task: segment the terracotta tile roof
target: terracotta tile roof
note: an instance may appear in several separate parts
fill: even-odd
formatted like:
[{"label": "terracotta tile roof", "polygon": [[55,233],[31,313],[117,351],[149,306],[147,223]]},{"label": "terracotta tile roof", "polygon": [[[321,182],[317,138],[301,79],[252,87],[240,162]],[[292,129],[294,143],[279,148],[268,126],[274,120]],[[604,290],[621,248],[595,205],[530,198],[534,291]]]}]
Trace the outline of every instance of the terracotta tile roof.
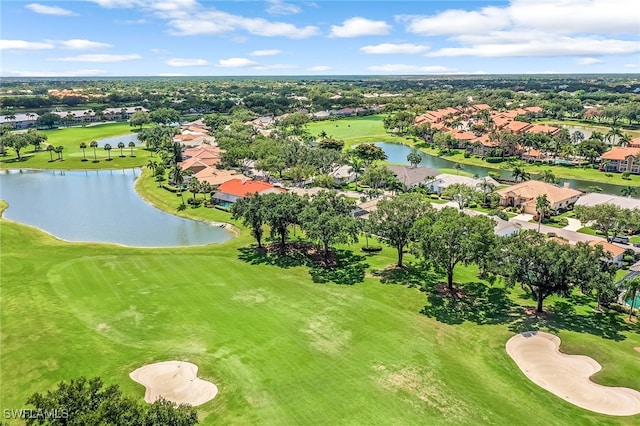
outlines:
[{"label": "terracotta tile roof", "polygon": [[455,139],[463,141],[469,141],[474,140],[478,138],[475,134],[471,132],[457,131],[450,131],[449,134]]},{"label": "terracotta tile roof", "polygon": [[636,137],[638,138],[634,138],[630,141],[629,146],[630,147],[640,148],[640,137]]},{"label": "terracotta tile roof", "polygon": [[487,104],[475,104],[477,105],[473,105],[472,107],[477,110],[491,110],[491,106]]},{"label": "terracotta tile roof", "polygon": [[606,241],[592,240],[588,244],[593,247],[598,246],[598,245],[602,246],[605,252],[609,252],[613,258],[615,258],[623,254],[626,250],[626,249],[615,245],[610,243]]},{"label": "terracotta tile roof", "polygon": [[207,182],[213,186],[217,186],[222,184],[232,179],[248,179],[243,175],[238,173],[234,170],[219,170],[215,168],[211,167],[207,167],[194,175],[199,181],[203,181]]},{"label": "terracotta tile roof", "polygon": [[524,109],[529,112],[534,113],[538,113],[542,112],[542,108],[537,106],[532,106],[530,107],[525,107]]},{"label": "terracotta tile roof", "polygon": [[278,190],[284,192],[285,190],[281,188],[277,188],[267,182],[261,181],[242,179],[232,179],[220,185],[219,191],[222,192],[239,197],[243,197],[255,193],[259,193],[270,190]]},{"label": "terracotta tile roof", "polygon": [[626,147],[613,147],[611,150],[603,154],[600,158],[607,160],[625,160],[627,157],[640,155],[640,148]]},{"label": "terracotta tile roof", "polygon": [[220,148],[209,145],[204,144],[199,147],[195,148],[188,148],[183,151],[183,157],[206,159],[204,158],[220,158]]},{"label": "terracotta tile roof", "polygon": [[529,123],[517,121],[510,121],[504,128],[512,132],[520,132],[526,130],[531,126]]},{"label": "terracotta tile roof", "polygon": [[532,148],[522,153],[524,154],[521,155],[525,156],[537,158],[542,156],[543,154],[539,151],[535,149]]},{"label": "terracotta tile roof", "polygon": [[502,197],[506,197],[511,193],[522,199],[532,200],[533,203],[539,195],[546,194],[549,201],[553,204],[572,198],[582,194],[582,192],[571,188],[560,187],[540,181],[532,180],[516,184],[500,190],[494,191]]},{"label": "terracotta tile roof", "polygon": [[527,133],[535,133],[533,134],[546,133],[554,134],[559,133],[560,129],[555,127],[544,125],[542,125],[536,124],[527,129],[526,130]]}]

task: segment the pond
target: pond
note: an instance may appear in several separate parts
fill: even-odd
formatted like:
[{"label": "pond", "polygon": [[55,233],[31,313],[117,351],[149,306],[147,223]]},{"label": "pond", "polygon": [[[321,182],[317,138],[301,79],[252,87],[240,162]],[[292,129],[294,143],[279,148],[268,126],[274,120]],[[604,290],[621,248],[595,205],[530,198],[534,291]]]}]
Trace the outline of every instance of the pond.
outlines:
[{"label": "pond", "polygon": [[[561,127],[567,129],[571,135],[572,134],[577,131],[581,132],[584,136],[585,140],[590,138],[593,132],[596,130],[606,136],[606,135],[610,129],[604,128],[589,127],[576,125],[570,125],[562,124]],[[611,139],[613,139],[613,144],[617,144],[619,141],[619,137],[615,136]]]},{"label": "pond", "polygon": [[[456,163],[443,157],[434,156],[402,144],[397,144],[381,142],[374,144],[383,149],[387,155],[389,162],[399,164],[410,164],[407,160],[407,155],[412,152],[417,152],[423,158],[419,166],[430,167],[438,169],[443,168],[454,168]],[[624,186],[574,179],[559,178],[559,185],[568,182],[571,188],[587,191],[590,186],[597,186],[602,188],[602,192],[614,195],[620,195],[621,191]],[[489,171],[497,173],[504,178],[512,178],[510,170],[498,169],[491,169],[483,166],[469,165],[462,164],[462,170],[481,177],[488,175]]]},{"label": "pond", "polygon": [[117,149],[118,143],[123,142],[128,149],[129,142],[134,142],[138,146],[141,144],[137,137],[139,135],[135,134],[129,134],[111,137],[103,139],[96,140],[99,147],[104,147],[107,143],[111,145],[113,149]]},{"label": "pond", "polygon": [[141,172],[137,169],[106,171],[31,171],[7,170],[0,174],[0,197],[10,204],[3,216],[8,219],[37,227],[59,238],[70,241],[105,242],[141,247],[158,247],[200,245],[223,242],[233,238],[233,233],[221,227],[175,216],[157,209],[143,200],[134,189],[135,179]]}]

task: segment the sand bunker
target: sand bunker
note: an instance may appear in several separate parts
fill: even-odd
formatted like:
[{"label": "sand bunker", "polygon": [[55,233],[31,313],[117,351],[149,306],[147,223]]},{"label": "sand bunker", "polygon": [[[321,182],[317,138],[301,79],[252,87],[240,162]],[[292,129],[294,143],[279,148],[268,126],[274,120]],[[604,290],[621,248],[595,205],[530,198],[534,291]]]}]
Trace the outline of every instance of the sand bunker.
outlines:
[{"label": "sand bunker", "polygon": [[152,403],[160,397],[179,404],[186,403],[196,407],[214,398],[218,392],[216,385],[197,377],[198,367],[192,363],[180,361],[167,361],[147,365],[137,369],[130,373],[130,378],[146,387],[145,402]]},{"label": "sand bunker", "polygon": [[557,336],[543,332],[526,332],[513,337],[506,343],[506,351],[530,380],[552,393],[582,408],[599,413],[620,416],[628,416],[640,413],[640,392],[628,388],[603,386],[590,381],[589,377],[603,368],[596,361],[586,356],[578,355],[569,355],[559,352],[560,340]]}]

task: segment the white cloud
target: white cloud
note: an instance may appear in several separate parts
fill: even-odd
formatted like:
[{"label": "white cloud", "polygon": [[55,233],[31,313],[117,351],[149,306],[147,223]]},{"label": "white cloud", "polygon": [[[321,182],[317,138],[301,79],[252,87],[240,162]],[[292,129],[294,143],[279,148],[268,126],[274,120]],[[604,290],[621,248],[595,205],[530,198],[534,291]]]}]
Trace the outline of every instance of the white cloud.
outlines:
[{"label": "white cloud", "polygon": [[635,63],[628,63],[623,66],[626,68],[636,68],[640,67],[640,65]]},{"label": "white cloud", "polygon": [[582,65],[591,65],[596,64],[604,62],[603,61],[599,59],[591,57],[585,57],[583,58],[578,58],[576,61],[577,64]]},{"label": "white cloud", "polygon": [[253,69],[258,70],[266,70],[285,69],[292,69],[297,68],[297,66],[292,64],[268,64],[266,65],[257,65],[252,67]]},{"label": "white cloud", "polygon": [[86,70],[80,70],[58,71],[11,71],[10,74],[15,76],[32,77],[81,77],[104,76],[109,75],[109,72],[104,70],[92,69]]},{"label": "white cloud", "polygon": [[314,66],[307,69],[308,71],[319,72],[323,72],[328,71],[332,69],[330,66],[320,65],[318,66]]},{"label": "white cloud", "polygon": [[245,58],[230,58],[228,59],[223,59],[219,60],[219,62],[217,66],[222,67],[232,67],[236,68],[253,67],[259,65],[259,64],[255,62]]},{"label": "white cloud", "polygon": [[504,8],[487,7],[478,11],[448,10],[437,15],[431,16],[401,15],[395,17],[398,22],[405,22],[408,24],[406,30],[409,32],[422,35],[444,35],[467,34],[481,34],[493,30],[504,28],[509,24],[508,13]]},{"label": "white cloud", "polygon": [[267,50],[256,50],[250,53],[251,56],[260,56],[258,57],[267,56],[273,56],[282,53],[282,51],[280,50],[274,49],[271,49]]},{"label": "white cloud", "polygon": [[66,9],[56,6],[49,6],[36,3],[32,3],[25,6],[25,7],[35,13],[48,15],[65,16],[72,16],[76,14],[70,10]]},{"label": "white cloud", "polygon": [[600,39],[593,37],[576,37],[560,36],[540,33],[527,39],[519,40],[516,33],[511,43],[500,40],[504,37],[508,37],[509,33],[502,33],[494,41],[490,35],[482,41],[480,36],[475,44],[463,47],[455,47],[443,48],[428,54],[427,56],[440,57],[472,56],[481,57],[520,57],[524,56],[543,57],[597,55],[629,54],[640,52],[640,43],[632,41],[609,39]]},{"label": "white cloud", "polygon": [[430,48],[428,46],[412,44],[398,44],[384,43],[382,44],[365,46],[359,49],[362,51],[369,54],[419,54],[425,52]]},{"label": "white cloud", "polygon": [[384,21],[375,21],[360,17],[354,17],[345,20],[341,26],[332,25],[331,28],[330,37],[343,38],[347,38],[363,36],[378,35],[387,35],[392,27]]},{"label": "white cloud", "polygon": [[142,5],[143,3],[142,1],[128,0],[89,0],[95,3],[104,8],[133,8],[131,7]]},{"label": "white cloud", "polygon": [[386,64],[382,65],[379,65],[367,67],[369,71],[397,74],[422,73],[433,74],[443,74],[460,73],[456,70],[442,66],[423,66],[400,64]]},{"label": "white cloud", "polygon": [[115,22],[113,23],[120,25],[141,25],[149,23],[146,19],[123,20],[117,19],[113,21]]},{"label": "white cloud", "polygon": [[290,3],[286,3],[280,0],[266,0],[269,6],[266,10],[268,14],[275,15],[290,15],[297,14],[301,12],[301,8],[296,5]]},{"label": "white cloud", "polygon": [[205,66],[209,65],[209,62],[203,59],[176,58],[172,58],[168,60],[167,59],[166,64],[175,67],[184,67],[201,66]]},{"label": "white cloud", "polygon": [[86,55],[81,55],[69,57],[55,58],[51,60],[71,62],[96,62],[105,63],[122,62],[140,59],[142,57],[137,54],[127,54],[123,55],[113,54],[84,54]]},{"label": "white cloud", "polygon": [[62,46],[69,49],[78,50],[103,49],[106,48],[114,47],[110,44],[99,42],[92,41],[84,39],[72,39],[64,41],[57,42]]},{"label": "white cloud", "polygon": [[35,50],[52,49],[55,47],[54,44],[47,42],[32,42],[21,40],[14,40],[2,39],[0,42],[0,50]]}]

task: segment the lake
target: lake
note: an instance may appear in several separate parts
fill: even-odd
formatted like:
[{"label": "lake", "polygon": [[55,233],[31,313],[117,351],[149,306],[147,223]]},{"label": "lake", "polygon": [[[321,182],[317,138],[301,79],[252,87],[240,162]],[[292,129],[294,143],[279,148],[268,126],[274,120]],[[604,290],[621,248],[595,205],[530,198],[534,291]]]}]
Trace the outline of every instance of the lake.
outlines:
[{"label": "lake", "polygon": [[103,139],[97,140],[99,147],[104,147],[105,144],[110,144],[114,150],[117,150],[118,142],[123,142],[128,150],[128,143],[133,142],[138,146],[141,144],[137,137],[139,135],[135,134],[129,134],[111,137]]},{"label": "lake", "polygon": [[[37,227],[61,239],[72,241],[103,242],[142,247],[158,247],[200,245],[223,242],[235,237],[231,232],[218,226],[179,217],[162,211],[145,202],[134,189],[135,180],[140,173],[139,169],[107,171],[31,171],[7,170],[0,173],[0,197],[10,204],[3,216],[8,219]],[[180,201],[177,196],[176,207]]]},{"label": "lake", "polygon": [[[422,158],[422,162],[418,165],[437,169],[444,168],[454,168],[456,163],[443,157],[434,156],[411,147],[401,144],[397,144],[381,142],[374,144],[383,149],[387,155],[389,162],[399,164],[410,164],[407,160],[407,155],[412,152],[417,152]],[[602,192],[614,195],[620,195],[621,191],[624,186],[574,179],[559,178],[559,185],[568,182],[572,188],[586,191],[590,186],[597,186],[602,188]],[[504,178],[512,178],[511,171],[502,169],[492,169],[480,166],[462,164],[462,170],[481,177],[488,175],[489,171],[495,172]]]}]

